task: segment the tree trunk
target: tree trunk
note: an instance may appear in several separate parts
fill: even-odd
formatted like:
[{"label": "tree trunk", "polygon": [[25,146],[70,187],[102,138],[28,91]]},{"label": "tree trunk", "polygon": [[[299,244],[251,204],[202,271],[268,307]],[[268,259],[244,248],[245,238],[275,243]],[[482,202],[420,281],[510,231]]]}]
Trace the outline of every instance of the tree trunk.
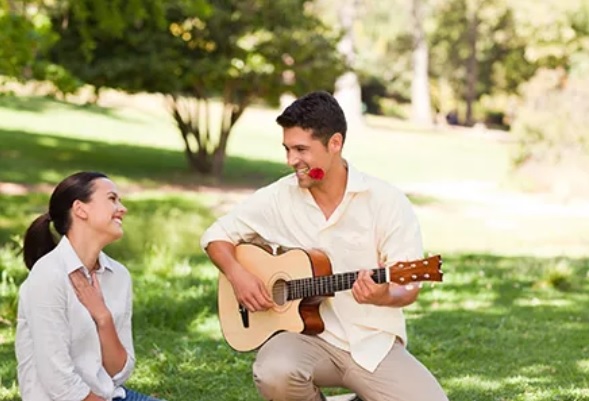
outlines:
[{"label": "tree trunk", "polygon": [[466,66],[466,92],[465,96],[466,104],[466,116],[465,121],[466,125],[471,126],[474,124],[473,111],[473,105],[477,98],[476,87],[478,76],[477,44],[478,30],[478,26],[479,22],[477,12],[478,5],[474,2],[469,2],[468,19],[468,25],[467,38],[469,49],[469,54]]},{"label": "tree trunk", "polygon": [[[191,104],[191,99],[182,99],[181,97],[172,95],[168,97],[168,103],[170,111],[177,125],[182,137],[184,144],[184,152],[190,169],[205,175],[211,174],[213,167],[213,161],[211,156],[207,151],[207,142],[200,138],[201,133],[198,120],[199,116],[198,109],[199,104],[197,99],[196,104]],[[197,110],[189,110],[195,106]],[[191,144],[193,139],[196,145]],[[181,103],[188,103],[183,105]]]},{"label": "tree trunk", "polygon": [[432,124],[431,106],[428,71],[428,48],[423,25],[423,13],[422,0],[412,0],[412,34],[414,43],[412,56],[413,60],[413,76],[411,88],[412,121],[421,124]]},{"label": "tree trunk", "polygon": [[234,96],[232,86],[227,86],[224,97],[219,138],[216,147],[212,145],[213,138],[210,134],[210,110],[206,99],[195,97],[168,96],[168,103],[170,111],[180,131],[184,144],[184,152],[191,169],[205,175],[212,175],[217,179],[221,178],[226,157],[226,153],[229,135],[236,122],[240,118],[248,104],[248,99],[240,99],[238,105],[231,100]]},{"label": "tree trunk", "polygon": [[212,163],[212,172],[213,176],[219,179],[221,178],[226,158],[226,150],[230,133],[235,124],[240,117],[247,106],[247,102],[244,98],[241,104],[225,103],[224,102],[222,115],[221,130],[218,144],[217,145],[213,154]]},{"label": "tree trunk", "polygon": [[[346,116],[347,121],[349,126],[362,125],[362,105],[360,84],[356,74],[351,69],[337,79],[335,86],[335,91],[334,95],[340,104]],[[354,23],[357,17],[357,11],[359,0],[344,0],[339,13],[339,20],[344,34],[338,46],[339,52],[344,56],[349,67],[353,68],[356,56],[356,52],[354,44],[354,36],[353,29]]]}]

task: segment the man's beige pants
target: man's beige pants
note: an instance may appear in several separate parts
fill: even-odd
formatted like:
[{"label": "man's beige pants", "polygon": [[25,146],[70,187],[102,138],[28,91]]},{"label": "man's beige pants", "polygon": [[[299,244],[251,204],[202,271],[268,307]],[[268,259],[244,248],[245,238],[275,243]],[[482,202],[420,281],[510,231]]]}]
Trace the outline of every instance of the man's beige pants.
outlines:
[{"label": "man's beige pants", "polygon": [[259,350],[253,368],[254,380],[258,390],[264,399],[274,401],[318,401],[322,400],[319,388],[326,387],[344,387],[354,392],[364,401],[444,401],[448,400],[437,380],[421,363],[408,352],[399,340],[373,373],[362,368],[353,361],[350,354],[315,336],[284,332],[274,336]]}]

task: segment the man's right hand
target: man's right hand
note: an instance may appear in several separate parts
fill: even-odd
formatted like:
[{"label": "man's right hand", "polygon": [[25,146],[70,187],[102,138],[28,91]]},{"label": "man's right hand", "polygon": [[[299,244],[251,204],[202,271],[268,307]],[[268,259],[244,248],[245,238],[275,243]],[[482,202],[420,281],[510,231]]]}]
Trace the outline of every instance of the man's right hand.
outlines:
[{"label": "man's right hand", "polygon": [[236,297],[239,304],[245,307],[250,312],[264,311],[272,308],[274,304],[263,282],[257,277],[245,269],[241,268],[234,271],[232,275],[228,278],[233,288]]}]

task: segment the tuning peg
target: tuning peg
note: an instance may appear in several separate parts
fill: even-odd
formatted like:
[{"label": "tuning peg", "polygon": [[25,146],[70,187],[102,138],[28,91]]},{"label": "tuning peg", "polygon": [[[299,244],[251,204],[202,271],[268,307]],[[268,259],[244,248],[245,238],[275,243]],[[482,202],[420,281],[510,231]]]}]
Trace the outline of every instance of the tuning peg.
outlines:
[{"label": "tuning peg", "polygon": [[429,273],[425,273],[424,276],[425,279],[429,279],[430,277]]},{"label": "tuning peg", "polygon": [[411,276],[413,280],[416,280],[417,279],[417,275],[414,274]]},{"label": "tuning peg", "polygon": [[430,264],[429,263],[428,260],[424,260],[423,264],[426,265]]},{"label": "tuning peg", "polygon": [[399,281],[400,280],[402,282],[406,281],[405,280],[405,278],[404,277],[400,277]]}]

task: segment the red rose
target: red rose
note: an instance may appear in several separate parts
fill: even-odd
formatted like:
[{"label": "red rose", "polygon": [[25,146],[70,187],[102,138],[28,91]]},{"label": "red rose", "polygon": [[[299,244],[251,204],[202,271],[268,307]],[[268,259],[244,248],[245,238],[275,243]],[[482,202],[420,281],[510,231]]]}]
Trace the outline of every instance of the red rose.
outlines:
[{"label": "red rose", "polygon": [[309,170],[308,175],[311,179],[316,180],[322,180],[325,174],[324,170],[323,170],[320,168],[311,168],[313,169]]}]

